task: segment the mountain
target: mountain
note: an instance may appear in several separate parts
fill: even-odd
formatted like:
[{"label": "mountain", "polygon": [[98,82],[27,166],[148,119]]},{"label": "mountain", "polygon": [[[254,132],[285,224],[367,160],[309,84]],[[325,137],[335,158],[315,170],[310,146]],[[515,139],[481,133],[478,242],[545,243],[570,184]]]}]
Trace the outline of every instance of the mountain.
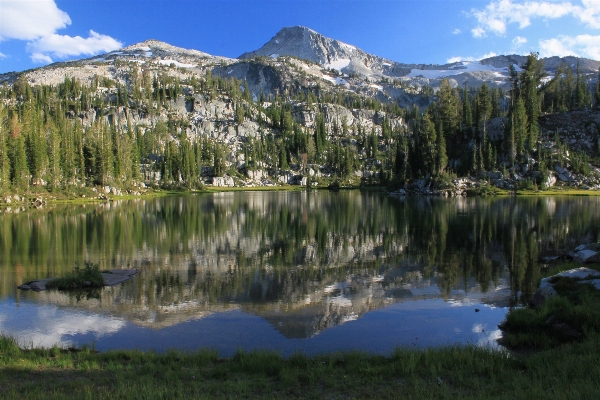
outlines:
[{"label": "mountain", "polygon": [[[138,193],[139,184],[197,187],[207,184],[219,186],[246,186],[306,183],[309,178],[319,184],[407,183],[406,190],[430,194],[439,182],[447,193],[457,194],[482,185],[473,180],[450,182],[446,172],[481,179],[483,172],[496,187],[513,190],[533,183],[550,187],[557,183],[600,188],[600,170],[588,166],[599,154],[597,137],[600,121],[596,83],[599,61],[569,58],[530,59],[546,65],[550,80],[555,75],[557,84],[547,85],[541,79],[533,83],[544,93],[539,97],[536,90],[521,91],[525,108],[516,119],[520,129],[507,130],[509,106],[509,67],[526,68],[527,57],[512,55],[441,65],[404,64],[382,58],[304,27],[284,28],[261,48],[234,59],[181,48],[156,40],[149,40],[95,57],[53,64],[19,73],[0,74],[0,95],[5,101],[0,103],[0,132],[12,132],[0,142],[0,188],[38,186],[101,185],[105,195],[119,193],[119,187]],[[69,154],[59,154],[58,147],[70,132],[61,128],[70,124],[78,136],[79,149],[67,147]],[[98,143],[97,133],[110,126],[113,144]],[[580,80],[569,74],[557,75],[558,68],[564,65],[579,73]],[[52,151],[36,144],[54,140]],[[526,88],[530,81],[522,74],[520,84]],[[34,109],[44,113],[44,118],[37,118]],[[432,184],[431,177],[447,179]],[[462,90],[463,85],[469,86],[468,97]],[[519,137],[505,138],[506,131]],[[124,139],[126,146],[121,148],[118,138]],[[19,131],[29,135],[23,141]]]},{"label": "mountain", "polygon": [[238,59],[247,59],[259,56],[275,58],[282,56],[291,56],[310,61],[329,69],[334,69],[347,74],[358,74],[366,76],[404,76],[411,71],[406,66],[381,57],[369,54],[354,46],[326,37],[311,29],[300,26],[282,28],[273,38],[259,49],[255,51],[242,54]]},{"label": "mountain", "polygon": [[[352,45],[326,37],[309,28],[298,26],[282,28],[277,34],[259,49],[242,54],[238,59],[249,59],[259,56],[275,58],[282,56],[290,56],[310,61],[328,69],[333,69],[348,75],[357,75],[375,80],[383,78],[400,79],[411,84],[438,86],[442,79],[449,78],[454,86],[480,86],[483,81],[492,86],[506,86],[509,76],[508,69],[511,64],[518,68],[525,64],[527,57],[518,55],[496,56],[476,61],[464,61],[441,65],[429,64],[409,64],[397,62],[368,53]],[[542,59],[548,73],[553,74],[561,64],[575,68],[579,62],[581,72],[586,74],[597,73],[600,62],[584,58],[568,57],[551,57]]]},{"label": "mountain", "polygon": [[[148,40],[102,55],[80,60],[58,63],[23,72],[30,83],[55,85],[63,81],[65,75],[89,82],[96,75],[119,80],[123,63],[135,63],[145,69],[158,70],[181,77],[192,75],[202,77],[209,71],[215,75],[225,78],[233,77],[247,82],[254,96],[282,93],[297,90],[301,87],[317,86],[326,91],[336,91],[340,89],[376,99],[382,102],[397,102],[402,108],[415,104],[425,106],[429,102],[420,94],[422,86],[438,87],[443,79],[448,79],[452,87],[478,87],[484,82],[491,87],[508,87],[510,65],[514,65],[518,71],[525,62],[527,57],[517,55],[497,56],[477,61],[464,61],[442,65],[401,63],[368,53],[355,46],[327,37],[307,27],[296,26],[283,28],[258,50],[244,53],[237,59],[211,55],[201,51],[184,49],[156,40]],[[575,70],[579,63],[581,73],[595,77],[600,66],[600,61],[570,57],[542,59],[551,78],[560,65],[566,65]],[[0,74],[0,81],[14,82],[20,73]]]}]

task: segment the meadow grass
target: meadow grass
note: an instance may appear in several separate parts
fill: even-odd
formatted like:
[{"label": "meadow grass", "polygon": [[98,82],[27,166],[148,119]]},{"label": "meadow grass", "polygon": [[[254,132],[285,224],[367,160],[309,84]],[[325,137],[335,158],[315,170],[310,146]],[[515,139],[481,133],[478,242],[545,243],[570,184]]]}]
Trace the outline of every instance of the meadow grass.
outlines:
[{"label": "meadow grass", "polygon": [[213,398],[380,398],[435,399],[439,398],[512,399],[550,398],[557,399],[594,399],[600,397],[600,337],[594,332],[584,340],[522,357],[515,357],[506,352],[474,347],[448,347],[419,350],[400,348],[387,357],[354,352],[311,356],[296,354],[286,358],[271,352],[237,352],[232,358],[220,359],[216,351],[202,350],[194,352],[168,351],[164,353],[133,351],[111,351],[100,353],[88,348],[75,351],[56,347],[48,349],[20,349],[15,339],[0,336],[0,397],[8,399],[39,399],[79,398],[102,399],[125,398],[130,399]]},{"label": "meadow grass", "polygon": [[[584,341],[589,337],[595,337],[600,331],[600,292],[590,284],[581,284],[576,280],[565,277],[554,277],[551,281],[558,295],[548,298],[540,309],[524,308],[515,309],[511,311],[501,326],[504,332],[501,343],[509,348],[516,349],[543,350],[553,348],[569,342]],[[581,263],[567,262],[551,266],[542,276],[547,277],[552,276],[562,271],[581,267]],[[587,267],[599,270],[599,265],[588,265]]]}]

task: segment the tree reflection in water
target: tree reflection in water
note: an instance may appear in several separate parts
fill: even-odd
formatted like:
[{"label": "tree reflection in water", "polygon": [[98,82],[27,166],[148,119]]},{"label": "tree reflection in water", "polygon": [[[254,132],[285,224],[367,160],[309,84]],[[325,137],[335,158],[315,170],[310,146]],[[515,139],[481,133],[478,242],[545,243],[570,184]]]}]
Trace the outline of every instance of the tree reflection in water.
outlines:
[{"label": "tree reflection in water", "polygon": [[[19,300],[25,295],[33,302],[57,304],[125,317],[137,324],[159,328],[236,307],[267,319],[286,337],[310,337],[327,328],[360,317],[363,313],[399,301],[440,297],[455,301],[474,299],[498,305],[512,305],[529,298],[540,277],[539,255],[561,253],[579,244],[598,240],[600,199],[595,197],[463,198],[444,199],[428,197],[394,198],[371,192],[345,191],[337,192],[232,192],[70,206],[57,206],[42,210],[0,214],[0,297]],[[138,268],[141,272],[131,281],[117,287],[105,288],[97,299],[52,292],[28,294],[18,292],[15,286],[29,279],[59,276],[86,260],[100,263],[101,269]]]}]

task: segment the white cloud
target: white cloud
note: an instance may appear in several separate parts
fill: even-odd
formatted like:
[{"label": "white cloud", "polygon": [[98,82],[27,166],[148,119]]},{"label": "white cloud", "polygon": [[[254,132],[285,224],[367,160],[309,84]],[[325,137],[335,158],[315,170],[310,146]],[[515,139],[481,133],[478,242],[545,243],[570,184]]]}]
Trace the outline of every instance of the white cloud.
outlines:
[{"label": "white cloud", "polygon": [[448,59],[447,58],[447,63],[452,64],[450,63],[455,63],[463,61],[474,61],[476,60],[472,57],[465,57],[455,56],[457,57],[452,57]]},{"label": "white cloud", "polygon": [[539,42],[540,50],[540,55],[543,57],[560,56],[558,57],[573,56],[584,57],[599,60],[600,58],[600,35],[597,36],[585,34],[587,35],[579,35],[574,37],[562,35],[548,40],[542,40]]},{"label": "white cloud", "polygon": [[68,14],[58,8],[54,0],[0,0],[0,7],[2,12],[0,14],[0,40],[16,39],[21,40],[31,40],[54,33],[57,29],[61,29],[72,23]]},{"label": "white cloud", "polygon": [[79,36],[72,37],[67,35],[52,34],[38,39],[27,44],[27,50],[33,54],[43,54],[49,57],[51,55],[57,58],[66,58],[71,56],[84,55],[93,55],[102,52],[107,52],[122,48],[122,43],[106,35],[99,34],[90,29],[90,34],[88,38],[83,38]]},{"label": "white cloud", "polygon": [[517,37],[513,38],[512,43],[514,48],[517,48],[523,45],[529,41],[525,38],[520,36],[515,36]]},{"label": "white cloud", "polygon": [[577,17],[591,28],[600,29],[600,2],[596,0],[582,0],[583,7],[578,10]]},{"label": "white cloud", "polygon": [[4,54],[0,52],[0,59],[3,59],[8,57]]},{"label": "white cloud", "polygon": [[600,28],[600,0],[582,0],[580,5],[575,5],[569,1],[560,2],[554,1],[527,1],[498,0],[490,2],[484,9],[473,9],[467,14],[477,19],[477,26],[471,30],[474,37],[479,38],[484,37],[488,31],[501,36],[506,34],[508,24],[517,24],[522,29],[528,27],[533,19],[539,19],[548,20],[571,16],[579,20],[592,28]]},{"label": "white cloud", "polygon": [[91,30],[88,38],[83,38],[79,36],[59,35],[55,31],[65,28],[72,23],[68,14],[58,8],[54,0],[0,0],[0,41],[14,39],[28,41],[26,48],[30,55],[31,60],[36,63],[51,63],[55,57],[61,59],[73,56],[86,55],[93,55],[118,49],[123,46],[120,42],[106,35],[99,34]]},{"label": "white cloud", "polygon": [[488,52],[490,53],[487,53],[480,57],[479,60],[493,57],[497,56],[497,53],[493,52]]},{"label": "white cloud", "polygon": [[461,33],[463,32],[459,29],[457,28],[453,30],[452,34],[456,35]]},{"label": "white cloud", "polygon": [[474,38],[482,38],[486,36],[486,32],[485,29],[479,27],[471,29],[471,32]]},{"label": "white cloud", "polygon": [[475,57],[469,56],[465,57],[457,56],[447,59],[447,63],[465,62],[469,62],[481,60],[483,59],[493,57],[498,55],[494,52],[490,52],[479,57]]},{"label": "white cloud", "polygon": [[30,57],[33,62],[35,63],[44,64],[48,64],[53,62],[52,58],[50,56],[40,53],[32,53]]}]

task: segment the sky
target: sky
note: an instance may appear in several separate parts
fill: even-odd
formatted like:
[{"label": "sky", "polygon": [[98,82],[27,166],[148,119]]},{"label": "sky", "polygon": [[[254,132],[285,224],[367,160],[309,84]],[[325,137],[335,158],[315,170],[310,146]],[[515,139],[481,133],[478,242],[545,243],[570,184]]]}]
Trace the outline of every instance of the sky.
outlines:
[{"label": "sky", "polygon": [[600,60],[600,0],[301,0],[4,0],[0,0],[0,73],[30,69],[56,62],[90,57],[149,39],[157,39],[179,47],[199,50],[210,54],[235,58],[245,52],[258,49],[284,27],[299,25],[311,28],[324,35],[356,46],[367,52],[403,63],[443,64],[449,62],[476,60],[494,55],[539,52],[542,57],[571,55]]}]

